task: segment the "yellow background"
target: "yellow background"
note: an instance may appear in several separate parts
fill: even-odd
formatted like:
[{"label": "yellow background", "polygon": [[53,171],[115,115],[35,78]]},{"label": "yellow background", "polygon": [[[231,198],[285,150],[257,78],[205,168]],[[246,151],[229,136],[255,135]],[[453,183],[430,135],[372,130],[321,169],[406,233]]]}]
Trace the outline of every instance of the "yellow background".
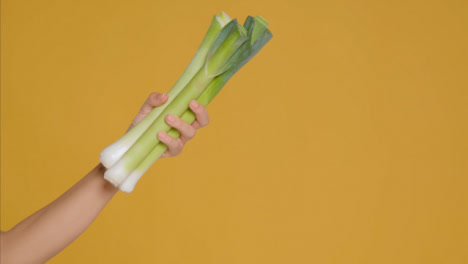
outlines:
[{"label": "yellow background", "polygon": [[119,193],[89,229],[73,244],[49,263],[407,263],[468,263],[468,106],[468,1],[272,1],[262,0],[208,1],[39,1],[1,0],[1,229],[6,230],[57,197],[96,165],[101,150],[120,137],[148,94],[153,91],[168,92],[190,60],[206,31],[213,15],[223,10],[243,22],[246,16],[260,14],[269,20],[274,39],[233,78],[209,107],[212,123],[200,132],[179,157],[161,160],[145,175],[131,195]]}]

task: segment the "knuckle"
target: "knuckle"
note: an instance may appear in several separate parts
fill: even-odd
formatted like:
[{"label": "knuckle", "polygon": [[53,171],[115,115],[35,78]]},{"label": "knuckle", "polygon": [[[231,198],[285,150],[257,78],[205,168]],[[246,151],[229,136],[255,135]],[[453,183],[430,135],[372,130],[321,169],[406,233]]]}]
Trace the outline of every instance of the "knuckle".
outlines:
[{"label": "knuckle", "polygon": [[171,126],[174,127],[178,127],[179,123],[177,119],[178,118],[172,118],[168,115],[166,118],[166,122]]},{"label": "knuckle", "polygon": [[204,115],[207,116],[208,115],[207,110],[206,108],[202,107],[200,107],[199,112],[200,115]]},{"label": "knuckle", "polygon": [[196,133],[196,130],[192,128],[189,130],[188,131],[187,136],[188,138],[192,138],[195,137]]},{"label": "knuckle", "polygon": [[157,92],[153,92],[149,94],[148,98],[154,98],[158,96],[160,94]]},{"label": "knuckle", "polygon": [[137,117],[142,119],[145,116],[150,112],[152,111],[146,107],[142,107],[139,112],[138,111]]},{"label": "knuckle", "polygon": [[181,145],[178,145],[174,146],[171,150],[171,156],[175,156],[179,155],[182,151],[182,147],[184,146]]},{"label": "knuckle", "polygon": [[182,138],[179,138],[176,140],[177,144],[177,148],[180,153],[183,149],[184,145],[184,144],[182,140],[180,139]]},{"label": "knuckle", "polygon": [[169,142],[170,148],[177,148],[178,144],[177,145],[177,140],[173,138],[172,138],[170,135],[168,140]]},{"label": "knuckle", "polygon": [[200,104],[198,107],[192,110],[193,111],[198,114],[202,112],[203,110],[203,109]]}]

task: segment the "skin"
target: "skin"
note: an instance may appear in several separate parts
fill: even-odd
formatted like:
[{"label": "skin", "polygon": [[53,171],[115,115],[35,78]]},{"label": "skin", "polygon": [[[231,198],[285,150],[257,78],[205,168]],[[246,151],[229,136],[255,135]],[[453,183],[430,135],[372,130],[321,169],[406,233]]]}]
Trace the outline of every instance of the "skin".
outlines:
[{"label": "skin", "polygon": [[[0,264],[43,263],[51,258],[64,249],[83,233],[96,218],[109,201],[114,197],[118,190],[103,178],[106,168],[101,164],[99,164],[68,190],[54,201],[25,219],[8,231],[0,233]],[[197,130],[207,125],[209,121],[206,109],[196,101],[192,101],[189,106],[196,115],[196,121],[191,125],[186,123],[176,116],[166,115],[166,122],[181,132],[181,137],[177,139],[171,137],[162,131],[157,135],[160,140],[168,146],[168,150],[164,153],[162,157],[172,157],[180,154],[186,142],[193,138]],[[129,129],[142,120],[154,107],[164,104],[168,98],[166,94],[152,93],[145,102],[131,124]]]}]

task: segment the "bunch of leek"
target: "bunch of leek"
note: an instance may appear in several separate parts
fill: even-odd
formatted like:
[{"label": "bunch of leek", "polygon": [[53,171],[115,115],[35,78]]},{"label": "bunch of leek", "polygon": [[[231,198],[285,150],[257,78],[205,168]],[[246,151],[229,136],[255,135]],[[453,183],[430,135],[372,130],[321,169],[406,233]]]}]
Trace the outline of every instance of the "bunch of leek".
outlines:
[{"label": "bunch of leek", "polygon": [[268,22],[260,16],[247,18],[243,27],[235,19],[231,20],[228,15],[223,12],[214,17],[206,35],[192,60],[182,75],[168,94],[168,101],[163,105],[155,108],[142,120],[121,138],[101,152],[100,162],[108,169],[103,177],[124,192],[131,192],[139,179],[162,154],[167,150],[167,146],[158,140],[156,136],[159,131],[164,131],[174,138],[178,138],[180,134],[177,130],[170,127],[164,119],[167,114],[177,115],[187,123],[194,123],[195,115],[188,107],[190,101],[195,99],[201,104],[205,106],[212,100],[232,76],[256,54],[273,36],[267,28]]}]

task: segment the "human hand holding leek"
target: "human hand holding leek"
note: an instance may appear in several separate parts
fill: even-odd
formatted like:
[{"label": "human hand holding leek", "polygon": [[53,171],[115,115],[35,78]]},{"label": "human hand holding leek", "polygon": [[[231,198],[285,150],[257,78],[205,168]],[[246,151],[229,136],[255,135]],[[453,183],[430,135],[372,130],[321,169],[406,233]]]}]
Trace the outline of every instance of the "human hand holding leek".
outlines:
[{"label": "human hand holding leek", "polygon": [[[209,124],[209,117],[206,108],[195,100],[190,102],[189,107],[196,117],[195,121],[191,124],[188,123],[176,116],[171,114],[167,115],[165,119],[168,124],[180,133],[180,137],[176,138],[171,137],[168,133],[161,131],[156,135],[160,141],[166,145],[168,149],[163,153],[161,157],[173,157],[179,155],[182,151],[185,144],[195,136],[197,130]],[[141,107],[138,113],[133,120],[128,130],[132,128],[137,124],[156,107],[160,106],[166,103],[168,99],[168,95],[164,93],[162,94],[155,92],[150,94]]]}]

